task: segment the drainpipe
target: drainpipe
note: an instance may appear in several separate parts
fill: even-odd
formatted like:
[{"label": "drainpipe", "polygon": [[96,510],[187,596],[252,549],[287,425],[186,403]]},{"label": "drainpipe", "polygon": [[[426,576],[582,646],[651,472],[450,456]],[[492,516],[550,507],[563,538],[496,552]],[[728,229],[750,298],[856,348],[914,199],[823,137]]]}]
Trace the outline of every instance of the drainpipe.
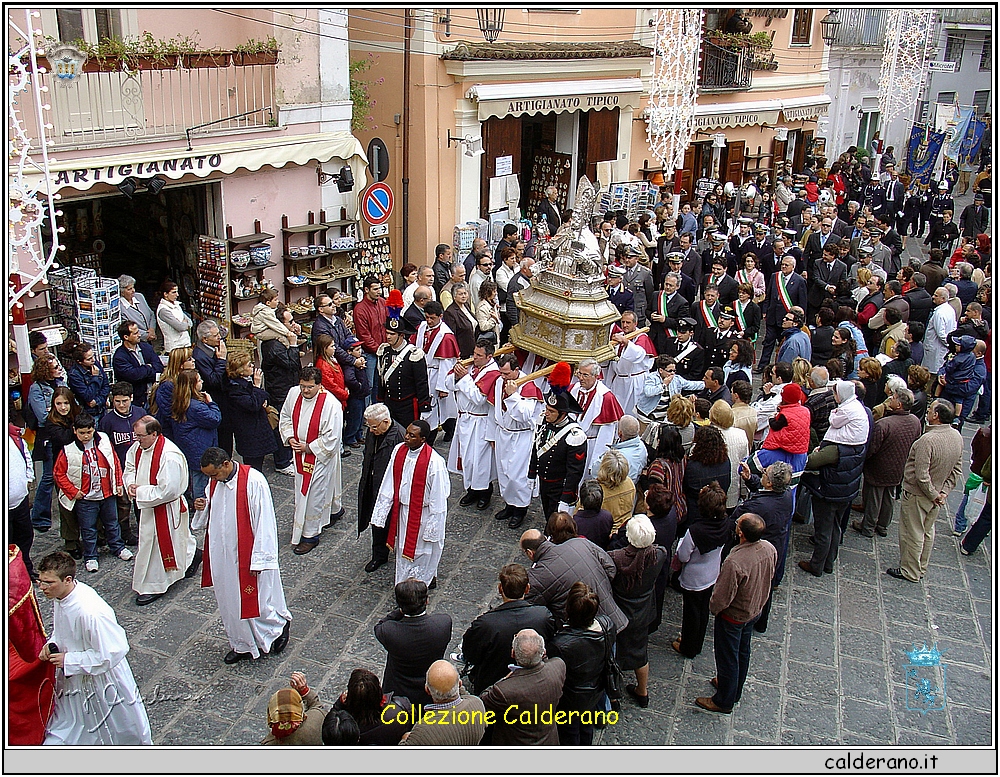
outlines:
[{"label": "drainpipe", "polygon": [[402,167],[402,264],[409,262],[408,244],[409,234],[409,216],[408,212],[409,200],[409,117],[410,66],[411,44],[411,10],[407,7],[404,11],[404,51],[403,74],[403,95],[402,110],[403,118]]}]

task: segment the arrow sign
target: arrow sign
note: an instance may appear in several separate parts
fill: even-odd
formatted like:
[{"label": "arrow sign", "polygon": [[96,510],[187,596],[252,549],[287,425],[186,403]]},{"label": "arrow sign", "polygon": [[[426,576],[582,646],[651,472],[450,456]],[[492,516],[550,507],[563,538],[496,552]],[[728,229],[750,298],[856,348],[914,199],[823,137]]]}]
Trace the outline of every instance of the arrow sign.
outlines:
[{"label": "arrow sign", "polygon": [[361,200],[361,209],[363,217],[371,226],[377,226],[386,223],[393,211],[394,198],[390,187],[382,182],[376,182],[370,186],[363,192]]}]

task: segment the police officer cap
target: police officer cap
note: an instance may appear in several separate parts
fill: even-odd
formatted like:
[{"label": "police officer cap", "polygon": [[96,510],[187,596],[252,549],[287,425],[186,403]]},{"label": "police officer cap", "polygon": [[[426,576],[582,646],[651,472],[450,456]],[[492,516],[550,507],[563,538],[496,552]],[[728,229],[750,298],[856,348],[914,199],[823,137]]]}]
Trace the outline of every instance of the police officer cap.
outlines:
[{"label": "police officer cap", "polygon": [[687,317],[679,320],[677,328],[678,331],[693,331],[696,325],[696,321],[691,318]]},{"label": "police officer cap", "polygon": [[608,269],[609,276],[622,277],[625,273],[625,268],[615,265],[611,265]]},{"label": "police officer cap", "polygon": [[787,228],[780,231],[785,236],[791,238],[795,238],[797,235],[797,231],[794,229]]},{"label": "police officer cap", "polygon": [[546,397],[546,406],[555,410],[561,414],[566,413],[574,413],[578,414],[583,412],[583,410],[575,399],[568,391],[558,393],[550,392]]},{"label": "police officer cap", "polygon": [[709,235],[711,241],[714,243],[718,243],[720,244],[725,242],[726,238],[725,234],[718,232],[714,232]]},{"label": "police officer cap", "polygon": [[754,231],[757,233],[768,233],[768,228],[765,224],[757,223],[754,227]]},{"label": "police officer cap", "polygon": [[676,261],[679,262],[683,262],[684,258],[684,254],[680,252],[674,251],[667,254],[666,258],[668,262],[672,262]]},{"label": "police officer cap", "polygon": [[874,248],[871,246],[865,246],[863,245],[858,247],[859,254],[867,256],[871,256],[874,252]]},{"label": "police officer cap", "polygon": [[733,308],[727,306],[724,310],[720,312],[718,317],[721,319],[726,319],[735,320],[735,316],[733,312]]},{"label": "police officer cap", "polygon": [[748,217],[741,217],[737,219],[738,224],[749,226],[753,225],[753,219]]},{"label": "police officer cap", "polygon": [[385,325],[387,332],[393,332],[399,334],[405,334],[405,324],[401,318],[387,318]]}]

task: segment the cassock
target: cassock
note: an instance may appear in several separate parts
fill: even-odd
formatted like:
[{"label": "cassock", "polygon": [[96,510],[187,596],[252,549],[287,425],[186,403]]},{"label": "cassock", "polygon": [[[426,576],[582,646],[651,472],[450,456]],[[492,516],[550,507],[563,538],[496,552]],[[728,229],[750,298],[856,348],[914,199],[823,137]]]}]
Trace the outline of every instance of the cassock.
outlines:
[{"label": "cassock", "polygon": [[492,395],[494,384],[501,376],[495,361],[491,359],[483,368],[473,368],[461,380],[455,381],[453,371],[449,376],[449,384],[456,393],[458,408],[458,419],[447,463],[448,471],[462,475],[464,487],[468,490],[483,491],[489,489],[496,476],[496,471],[493,448],[487,439],[487,433],[493,423],[490,419],[492,410],[488,397]]},{"label": "cassock", "polygon": [[87,584],[76,581],[74,588],[65,598],[53,600],[53,631],[49,640],[65,654],[63,667],[55,671],[55,706],[48,723],[44,745],[114,745],[123,746],[152,745],[149,722],[143,702],[126,657],[129,647],[125,632],[119,624],[111,607]]},{"label": "cassock", "polygon": [[652,342],[646,334],[640,334],[631,341],[619,344],[611,341],[617,355],[617,360],[612,360],[608,365],[609,386],[622,407],[624,414],[634,414],[637,400],[641,396],[646,377],[653,364],[653,360],[657,354]]},{"label": "cassock", "polygon": [[8,744],[40,746],[44,739],[47,722],[52,710],[55,666],[47,661],[40,661],[38,655],[47,641],[31,578],[25,566],[21,552],[17,545],[9,544],[8,549],[8,617],[7,624],[8,646]]},{"label": "cassock", "polygon": [[189,474],[186,457],[174,443],[160,433],[153,446],[144,451],[137,441],[129,449],[125,457],[123,478],[125,486],[136,485],[136,503],[139,509],[139,541],[133,569],[132,589],[139,594],[162,594],[174,583],[184,578],[185,572],[193,561],[197,545],[189,525],[189,515],[183,495],[187,489]]},{"label": "cassock", "polygon": [[323,389],[311,400],[301,396],[300,388],[296,384],[289,391],[279,417],[279,432],[283,442],[292,438],[309,443],[312,454],[295,454],[295,508],[291,544],[298,544],[303,537],[312,538],[318,536],[323,528],[329,524],[331,514],[341,511],[342,478],[340,453],[343,424],[343,411],[340,402],[331,394]]},{"label": "cassock", "polygon": [[569,390],[584,412],[577,421],[588,439],[588,453],[583,472],[589,472],[593,461],[601,457],[609,445],[613,443],[617,421],[625,414],[618,400],[608,387],[600,379],[590,391],[584,391],[579,383],[574,383]]},{"label": "cassock", "polygon": [[[427,366],[427,376],[431,407],[429,412],[422,414],[422,418],[427,421],[432,431],[440,427],[446,420],[457,416],[457,406],[453,391],[447,387],[448,376],[460,356],[460,347],[452,330],[446,323],[440,323],[435,329],[430,329],[425,321],[419,326],[414,344],[424,352]],[[440,396],[438,392],[447,392],[446,396]]]},{"label": "cassock", "polygon": [[[278,564],[277,529],[271,493],[265,477],[254,468],[233,462],[233,473],[226,482],[210,481],[205,509],[195,513],[192,526],[196,530],[206,529],[202,587],[213,587],[228,640],[233,651],[252,654],[255,660],[278,638],[292,617],[286,605]],[[339,407],[339,401],[327,402]]]},{"label": "cassock", "polygon": [[429,585],[436,575],[444,546],[448,498],[450,494],[450,479],[443,458],[426,444],[416,451],[411,451],[405,443],[400,443],[393,451],[374,506],[371,523],[375,526],[388,528],[388,544],[396,549],[396,584],[412,576]]},{"label": "cassock", "polygon": [[535,383],[530,381],[522,385],[510,396],[504,397],[504,379],[495,380],[491,402],[492,422],[487,438],[495,444],[495,459],[498,484],[501,496],[506,504],[512,507],[528,507],[532,497],[538,494],[537,479],[528,479],[527,472],[532,452],[534,428],[544,409],[544,400],[541,392]]}]

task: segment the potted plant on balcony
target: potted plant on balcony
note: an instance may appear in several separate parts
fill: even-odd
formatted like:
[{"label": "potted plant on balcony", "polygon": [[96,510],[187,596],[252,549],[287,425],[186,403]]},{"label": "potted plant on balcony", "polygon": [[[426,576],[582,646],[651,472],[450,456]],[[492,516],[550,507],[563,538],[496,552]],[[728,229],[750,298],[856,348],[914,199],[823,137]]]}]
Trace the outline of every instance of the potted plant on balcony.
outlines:
[{"label": "potted plant on balcony", "polygon": [[221,49],[214,48],[207,50],[190,53],[183,55],[182,60],[183,67],[188,68],[224,68],[229,66],[231,61],[231,52],[221,50]]},{"label": "potted plant on balcony", "polygon": [[238,66],[261,65],[273,65],[277,63],[279,50],[275,37],[269,37],[264,40],[250,39],[246,42],[235,47],[232,56],[233,64]]}]

